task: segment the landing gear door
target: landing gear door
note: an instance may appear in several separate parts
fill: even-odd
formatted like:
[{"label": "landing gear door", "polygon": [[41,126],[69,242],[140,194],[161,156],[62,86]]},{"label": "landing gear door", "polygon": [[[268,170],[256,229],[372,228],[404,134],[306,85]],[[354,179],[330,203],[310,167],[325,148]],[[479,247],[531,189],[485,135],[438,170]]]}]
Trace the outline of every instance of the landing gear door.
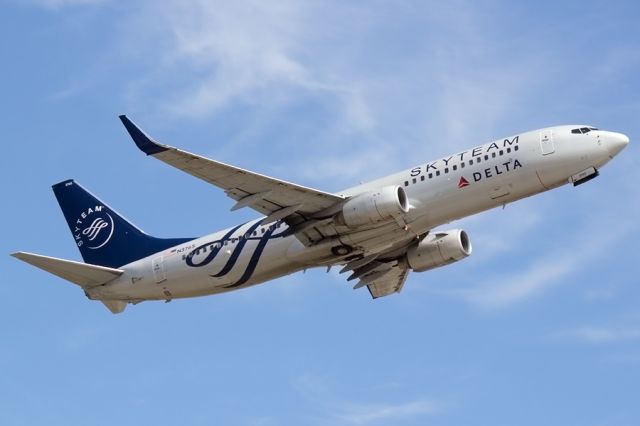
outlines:
[{"label": "landing gear door", "polygon": [[152,267],[154,278],[156,283],[160,283],[166,280],[166,274],[164,262],[162,256],[158,256],[152,260]]},{"label": "landing gear door", "polygon": [[541,151],[542,155],[548,155],[554,153],[555,151],[553,139],[553,129],[545,129],[540,132],[540,143]]}]

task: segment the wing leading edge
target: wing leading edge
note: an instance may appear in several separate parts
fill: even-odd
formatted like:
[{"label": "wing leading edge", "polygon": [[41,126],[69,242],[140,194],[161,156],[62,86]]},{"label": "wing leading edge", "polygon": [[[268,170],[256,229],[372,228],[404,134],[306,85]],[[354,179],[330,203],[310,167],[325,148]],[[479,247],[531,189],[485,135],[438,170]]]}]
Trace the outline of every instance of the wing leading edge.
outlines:
[{"label": "wing leading edge", "polygon": [[318,213],[331,207],[344,200],[339,196],[263,175],[190,153],[174,147],[158,143],[141,130],[126,115],[121,115],[120,119],[139,149],[145,153],[224,190],[226,194],[236,202],[232,210],[244,207],[249,207],[267,216],[267,221],[275,221],[298,213],[305,221]]}]

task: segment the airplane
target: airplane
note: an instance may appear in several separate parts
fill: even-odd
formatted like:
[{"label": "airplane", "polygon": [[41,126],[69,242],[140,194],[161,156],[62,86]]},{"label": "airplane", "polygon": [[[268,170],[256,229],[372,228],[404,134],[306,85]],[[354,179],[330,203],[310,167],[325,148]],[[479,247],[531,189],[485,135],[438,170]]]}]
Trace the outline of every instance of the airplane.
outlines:
[{"label": "airplane", "polygon": [[600,169],[629,144],[627,135],[586,125],[564,125],[526,132],[493,141],[384,177],[334,193],[330,193],[262,175],[156,142],[125,115],[120,115],[121,121],[138,148],[144,153],[220,188],[235,201],[232,211],[248,207],[266,216],[198,238],[157,238],[146,234],[72,179],[55,184],[52,188],[84,261],[80,262],[18,251],[12,256],[80,286],[89,299],[101,301],[113,314],[123,312],[127,305],[152,300],[170,300],[217,294],[245,288],[310,268],[339,266],[355,290],[365,286],[374,299],[400,292],[410,271],[422,272],[464,259],[472,253],[470,238],[463,229],[434,230],[450,222],[570,183],[578,186],[598,176]]}]

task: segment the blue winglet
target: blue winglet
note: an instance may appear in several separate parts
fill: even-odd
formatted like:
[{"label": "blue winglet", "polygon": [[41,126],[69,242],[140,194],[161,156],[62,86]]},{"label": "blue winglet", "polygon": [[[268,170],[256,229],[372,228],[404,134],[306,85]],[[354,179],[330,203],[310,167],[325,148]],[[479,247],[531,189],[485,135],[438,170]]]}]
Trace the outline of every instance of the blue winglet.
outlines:
[{"label": "blue winglet", "polygon": [[138,127],[125,115],[120,115],[119,117],[138,148],[148,155],[152,155],[169,150],[166,148],[156,142],[146,134]]}]

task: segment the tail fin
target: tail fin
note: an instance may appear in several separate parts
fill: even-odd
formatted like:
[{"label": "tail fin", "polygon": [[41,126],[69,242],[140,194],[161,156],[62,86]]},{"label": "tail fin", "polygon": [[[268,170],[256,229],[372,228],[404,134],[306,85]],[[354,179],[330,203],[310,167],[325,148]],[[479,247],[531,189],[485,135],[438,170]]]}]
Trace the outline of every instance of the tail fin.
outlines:
[{"label": "tail fin", "polygon": [[52,188],[83,258],[86,263],[114,268],[122,266],[168,248],[188,241],[193,238],[160,239],[147,235],[73,180],[67,180],[54,185]]}]

